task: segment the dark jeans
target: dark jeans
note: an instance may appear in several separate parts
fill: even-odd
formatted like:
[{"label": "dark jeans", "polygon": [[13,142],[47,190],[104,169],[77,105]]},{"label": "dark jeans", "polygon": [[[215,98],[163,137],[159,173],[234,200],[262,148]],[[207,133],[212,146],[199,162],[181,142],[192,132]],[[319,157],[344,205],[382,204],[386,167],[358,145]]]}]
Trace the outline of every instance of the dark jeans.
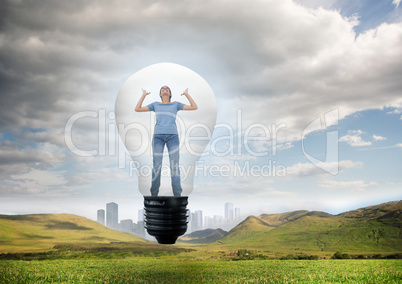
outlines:
[{"label": "dark jeans", "polygon": [[163,152],[166,143],[166,145],[169,153],[169,157],[171,174],[171,180],[173,192],[174,196],[181,196],[182,190],[180,179],[179,158],[179,139],[177,134],[154,134],[152,143],[153,151],[153,160],[152,181],[152,185],[150,190],[152,196],[158,196],[160,186]]}]

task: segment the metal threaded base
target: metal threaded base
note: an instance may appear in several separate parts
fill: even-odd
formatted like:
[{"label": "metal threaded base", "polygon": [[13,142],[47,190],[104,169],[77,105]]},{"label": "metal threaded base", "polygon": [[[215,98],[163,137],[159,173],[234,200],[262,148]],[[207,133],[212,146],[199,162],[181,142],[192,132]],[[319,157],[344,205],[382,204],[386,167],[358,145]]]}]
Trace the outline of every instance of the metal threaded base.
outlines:
[{"label": "metal threaded base", "polygon": [[145,217],[144,221],[148,234],[155,237],[159,244],[174,244],[179,236],[183,235],[187,230],[187,211],[188,197],[177,197],[163,196],[157,197],[145,196],[144,201]]}]

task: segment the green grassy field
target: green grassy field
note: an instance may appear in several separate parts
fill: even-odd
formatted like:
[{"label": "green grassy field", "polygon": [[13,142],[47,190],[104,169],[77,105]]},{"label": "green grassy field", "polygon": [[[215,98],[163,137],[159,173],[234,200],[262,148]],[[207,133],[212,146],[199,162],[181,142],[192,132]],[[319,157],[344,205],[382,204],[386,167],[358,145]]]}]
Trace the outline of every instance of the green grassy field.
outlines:
[{"label": "green grassy field", "polygon": [[210,246],[217,245],[222,248],[231,249],[245,247],[252,249],[270,251],[274,254],[304,252],[310,254],[319,254],[332,253],[337,250],[346,251],[350,253],[398,253],[402,251],[401,230],[401,217],[399,208],[389,213],[383,209],[379,210],[366,210],[365,215],[358,210],[342,215],[334,216],[321,212],[309,212],[304,215],[298,212],[289,212],[294,214],[294,219],[286,220],[279,220],[281,216],[286,216],[290,213],[255,216],[251,216],[229,232],[226,236],[210,244]]},{"label": "green grassy field", "polygon": [[0,261],[0,283],[402,283],[402,260],[331,260],[305,261],[291,260],[286,261],[274,260],[230,261],[212,260],[197,261],[172,259],[141,259],[99,260],[92,259],[88,260],[64,260],[42,261]]},{"label": "green grassy field", "polygon": [[[178,241],[176,245],[162,245],[142,239],[134,235],[109,229],[91,220],[79,216],[66,214],[0,215],[0,283],[219,283],[402,283],[401,202],[390,202],[385,204],[359,209],[335,216],[321,212],[298,211],[285,213],[256,216],[250,216],[225,236],[217,241],[207,244],[190,244]],[[337,255],[348,259],[336,260],[331,258]]]},{"label": "green grassy field", "polygon": [[[272,258],[277,258],[290,254],[303,254],[317,255],[321,258],[331,256],[337,251],[345,252],[351,254],[393,254],[402,252],[401,230],[402,226],[402,201],[394,201],[346,212],[338,215],[332,215],[324,212],[310,211],[305,210],[275,214],[263,214],[259,217],[250,216],[229,232],[224,237],[206,245],[200,245],[201,250],[222,250],[233,251],[239,249],[249,249],[258,251]],[[113,242],[137,243],[140,247],[153,243],[131,234],[112,230],[84,217],[68,214],[35,214],[33,215],[0,215],[0,253],[38,252],[52,250],[56,245],[80,243],[93,244],[107,244]],[[192,244],[183,242],[179,239],[176,245],[184,247],[193,247]]]},{"label": "green grassy field", "polygon": [[137,242],[146,243],[147,241],[132,234],[113,230],[105,227],[94,221],[79,216],[68,214],[33,214],[31,215],[0,215],[0,253],[15,252],[24,252],[47,251],[61,243],[83,243],[99,243],[122,242]]}]

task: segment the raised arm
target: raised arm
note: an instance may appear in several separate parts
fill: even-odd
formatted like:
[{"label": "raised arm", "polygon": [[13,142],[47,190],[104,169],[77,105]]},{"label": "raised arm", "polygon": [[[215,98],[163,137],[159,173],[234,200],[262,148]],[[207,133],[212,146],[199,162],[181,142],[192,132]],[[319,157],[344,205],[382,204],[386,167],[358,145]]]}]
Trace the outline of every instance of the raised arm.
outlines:
[{"label": "raised arm", "polygon": [[146,92],[143,88],[142,91],[143,93],[139,100],[135,108],[135,111],[138,112],[145,112],[149,111],[149,107],[148,106],[144,106],[143,108],[142,104],[146,96],[150,94],[150,92]]},{"label": "raised arm", "polygon": [[190,105],[184,105],[182,110],[197,110],[198,108],[197,104],[195,102],[189,94],[188,92],[188,88],[181,94],[186,96],[190,103]]}]

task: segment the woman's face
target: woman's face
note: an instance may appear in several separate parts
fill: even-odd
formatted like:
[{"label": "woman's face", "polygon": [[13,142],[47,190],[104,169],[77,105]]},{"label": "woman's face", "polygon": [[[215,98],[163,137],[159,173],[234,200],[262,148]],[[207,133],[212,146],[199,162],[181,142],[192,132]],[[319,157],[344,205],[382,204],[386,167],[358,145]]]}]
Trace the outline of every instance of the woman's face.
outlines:
[{"label": "woman's face", "polygon": [[160,94],[161,98],[163,96],[167,96],[171,97],[171,93],[169,87],[167,86],[163,86],[160,90]]}]

